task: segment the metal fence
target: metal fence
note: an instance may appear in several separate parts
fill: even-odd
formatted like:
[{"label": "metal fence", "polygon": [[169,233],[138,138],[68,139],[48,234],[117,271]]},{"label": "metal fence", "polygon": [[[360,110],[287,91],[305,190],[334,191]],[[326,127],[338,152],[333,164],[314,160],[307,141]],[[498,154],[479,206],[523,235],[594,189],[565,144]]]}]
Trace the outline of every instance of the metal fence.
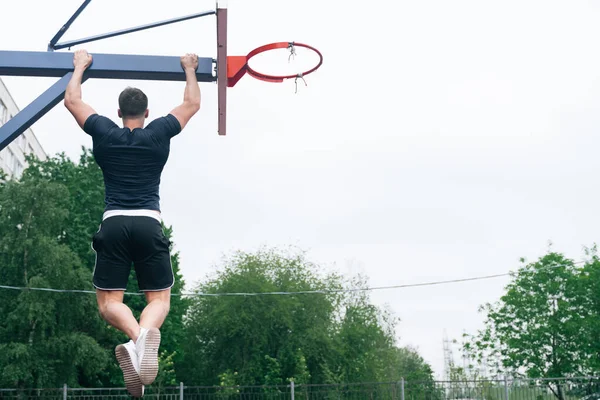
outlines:
[{"label": "metal fence", "polygon": [[[144,399],[185,400],[362,400],[554,400],[600,400],[600,377],[587,377],[583,378],[547,379],[529,379],[417,382],[406,381],[392,382],[315,385],[292,384],[283,386],[252,386],[218,387],[181,386],[164,388],[146,387]],[[49,389],[0,389],[0,399],[94,400],[99,399],[115,400],[132,398],[124,388],[70,388],[65,385],[61,388]]]}]

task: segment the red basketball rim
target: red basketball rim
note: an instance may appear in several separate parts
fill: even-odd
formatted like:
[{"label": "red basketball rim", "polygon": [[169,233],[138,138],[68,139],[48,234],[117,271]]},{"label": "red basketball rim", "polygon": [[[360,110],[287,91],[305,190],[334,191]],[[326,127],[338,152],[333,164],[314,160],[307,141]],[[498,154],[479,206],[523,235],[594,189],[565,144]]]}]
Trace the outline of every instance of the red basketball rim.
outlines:
[{"label": "red basketball rim", "polygon": [[[246,70],[248,74],[258,79],[274,82],[281,82],[286,79],[300,78],[313,72],[321,66],[323,62],[323,55],[315,48],[306,44],[293,42],[278,42],[261,46],[253,50],[247,55]],[[276,75],[270,75],[258,72],[249,66],[249,60],[256,55],[267,51],[284,48],[288,48],[294,46],[303,47],[314,51],[319,57],[319,61],[317,65],[308,71],[292,75],[284,75],[280,76]]]}]

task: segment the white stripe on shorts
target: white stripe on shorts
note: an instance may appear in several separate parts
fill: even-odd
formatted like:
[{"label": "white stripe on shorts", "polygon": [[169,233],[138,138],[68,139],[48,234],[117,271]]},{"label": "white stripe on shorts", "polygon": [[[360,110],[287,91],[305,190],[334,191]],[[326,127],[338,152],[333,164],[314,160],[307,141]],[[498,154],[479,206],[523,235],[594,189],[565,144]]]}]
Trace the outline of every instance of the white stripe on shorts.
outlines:
[{"label": "white stripe on shorts", "polygon": [[103,220],[113,216],[144,216],[154,218],[161,223],[162,221],[161,213],[159,211],[153,210],[135,209],[137,210],[114,210],[106,211],[103,215]]}]

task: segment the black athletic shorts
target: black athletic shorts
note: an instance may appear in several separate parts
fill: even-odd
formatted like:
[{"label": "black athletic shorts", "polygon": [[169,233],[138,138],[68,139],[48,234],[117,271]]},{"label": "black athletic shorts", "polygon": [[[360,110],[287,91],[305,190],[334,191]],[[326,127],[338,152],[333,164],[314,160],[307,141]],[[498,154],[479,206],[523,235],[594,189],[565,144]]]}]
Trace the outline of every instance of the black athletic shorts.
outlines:
[{"label": "black athletic shorts", "polygon": [[126,290],[132,264],[135,269],[140,291],[157,291],[167,289],[173,286],[174,280],[170,254],[170,242],[164,234],[161,224],[157,219],[147,216],[131,216],[115,215],[104,219],[97,233],[93,235],[92,247],[96,254],[96,262],[93,275],[93,284],[97,289],[112,290]]}]

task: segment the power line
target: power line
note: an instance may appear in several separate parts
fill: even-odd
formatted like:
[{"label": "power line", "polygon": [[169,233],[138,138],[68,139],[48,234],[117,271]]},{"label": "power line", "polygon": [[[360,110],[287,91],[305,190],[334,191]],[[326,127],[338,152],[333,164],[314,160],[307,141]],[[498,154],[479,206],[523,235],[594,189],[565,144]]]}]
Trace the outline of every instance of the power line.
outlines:
[{"label": "power line", "polygon": [[[513,272],[499,274],[446,280],[384,286],[360,288],[295,291],[291,292],[285,291],[263,292],[241,292],[207,293],[196,291],[192,292],[172,293],[172,296],[183,297],[219,297],[242,296],[292,295],[330,294],[360,292],[410,288],[443,285],[477,281],[493,279],[510,276]],[[58,293],[71,293],[94,294],[97,292],[91,290],[63,289],[12,286],[4,285],[0,285],[0,289],[26,291],[40,291]],[[563,265],[554,265],[536,269],[536,271],[553,269],[563,267]],[[138,292],[125,292],[125,295],[131,295],[140,296],[144,293]],[[582,260],[573,262],[574,265],[586,263]]]}]

